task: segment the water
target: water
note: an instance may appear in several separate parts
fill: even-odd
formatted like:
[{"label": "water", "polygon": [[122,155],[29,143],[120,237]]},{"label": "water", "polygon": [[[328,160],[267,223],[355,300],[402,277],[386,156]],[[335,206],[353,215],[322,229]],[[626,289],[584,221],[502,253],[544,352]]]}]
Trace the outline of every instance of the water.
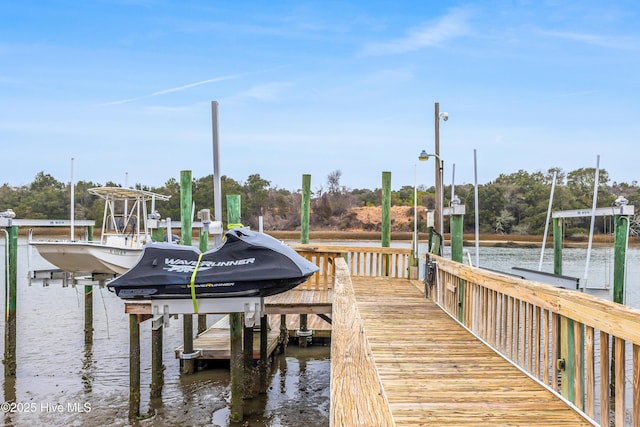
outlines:
[{"label": "water", "polygon": [[[0,417],[5,425],[128,426],[129,384],[129,323],[122,300],[104,288],[95,288],[93,345],[84,345],[84,287],[63,287],[60,283],[44,286],[36,280],[30,286],[28,279],[28,246],[22,237],[18,244],[17,355],[16,379],[3,380],[3,402],[14,401],[13,412]],[[150,402],[149,389],[151,378],[151,333],[149,320],[141,325],[141,413],[155,412],[155,417],[134,424],[143,426],[182,425],[229,425],[227,408],[230,397],[230,383],[228,366],[202,370],[192,375],[181,376],[179,364],[173,350],[182,344],[182,319],[171,319],[169,327],[164,330],[163,362],[166,367],[162,398]],[[268,392],[246,403],[245,416],[249,427],[328,426],[329,412],[330,346],[315,345],[304,350],[291,345],[283,355],[277,356],[272,366]],[[0,239],[0,283],[4,284],[5,272],[4,239]],[[53,267],[33,252],[31,269],[45,269]],[[4,315],[0,321],[0,328],[4,329]],[[208,324],[212,324],[215,316],[210,316]]]},{"label": "water", "polygon": [[[30,286],[27,279],[28,261],[26,240],[20,238],[18,250],[18,313],[17,372],[16,379],[3,381],[4,400],[20,404],[20,413],[4,414],[4,424],[18,426],[47,425],[90,426],[105,425],[128,426],[129,368],[129,325],[123,302],[105,289],[97,289],[94,298],[94,322],[93,345],[87,347],[84,342],[83,287],[62,287],[59,283],[44,287],[36,281]],[[148,321],[141,325],[141,412],[155,411],[155,417],[136,423],[141,426],[184,425],[228,425],[229,373],[227,368],[207,369],[188,376],[180,375],[179,364],[174,355],[174,349],[182,344],[182,321],[172,319],[164,334],[165,383],[161,399],[149,401],[149,387],[151,379],[150,326]],[[290,345],[285,354],[277,357],[272,369],[268,393],[246,403],[245,415],[250,427],[327,426],[329,411],[329,346],[314,346],[304,350]],[[480,247],[480,261],[482,266],[506,271],[515,266],[537,269],[540,249]],[[612,269],[612,249],[596,248],[593,252],[588,282],[594,286],[609,282]],[[640,309],[640,248],[630,248],[628,254],[627,304]],[[565,249],[564,274],[583,278],[585,249]],[[33,252],[31,269],[43,269],[52,267]],[[0,274],[4,281],[4,239],[0,239]],[[379,242],[331,242],[342,245],[379,246]],[[547,250],[543,271],[552,271],[552,251]],[[393,246],[409,247],[409,242],[392,242]],[[471,258],[475,262],[475,248],[470,247]],[[0,318],[0,327],[4,330],[4,320]]]}]

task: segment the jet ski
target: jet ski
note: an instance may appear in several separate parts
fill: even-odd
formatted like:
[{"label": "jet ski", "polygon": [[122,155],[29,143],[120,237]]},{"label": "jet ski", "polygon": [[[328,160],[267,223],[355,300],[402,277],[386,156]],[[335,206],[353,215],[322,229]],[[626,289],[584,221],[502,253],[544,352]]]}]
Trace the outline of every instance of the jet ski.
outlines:
[{"label": "jet ski", "polygon": [[165,242],[152,242],[146,245],[138,263],[126,272],[108,283],[107,288],[123,299],[221,298],[230,297],[264,297],[284,292],[293,288],[302,283],[319,270],[317,266],[300,255],[290,247],[267,234],[254,232],[245,228],[233,228],[226,233],[224,243],[219,247],[202,253],[195,247],[178,245]]}]

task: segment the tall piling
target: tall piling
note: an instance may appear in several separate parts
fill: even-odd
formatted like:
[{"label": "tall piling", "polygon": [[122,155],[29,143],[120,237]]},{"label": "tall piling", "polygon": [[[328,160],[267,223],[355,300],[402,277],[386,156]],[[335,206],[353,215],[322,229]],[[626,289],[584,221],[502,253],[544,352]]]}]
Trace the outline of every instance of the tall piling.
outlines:
[{"label": "tall piling", "polygon": [[[192,175],[191,171],[183,170],[180,175],[180,196],[181,218],[181,241],[183,245],[191,246],[192,242]],[[183,314],[183,354],[189,354],[193,353],[193,315],[189,314]],[[195,371],[195,360],[191,359],[182,359],[182,372],[189,375]]]},{"label": "tall piling", "polygon": [[[164,380],[163,349],[163,331],[164,327],[161,321],[152,320],[151,345],[151,353],[152,367],[151,374],[150,397],[155,398],[161,397]],[[152,228],[152,240],[156,242],[160,242],[164,241],[164,228],[160,227]]]},{"label": "tall piling", "polygon": [[[301,219],[301,234],[300,243],[305,244],[309,244],[309,239],[310,229],[309,231],[310,215],[311,175],[304,173],[302,181]],[[299,330],[301,333],[299,337],[298,343],[300,347],[307,347],[308,318],[307,314],[299,314]]]},{"label": "tall piling", "polygon": [[[243,343],[244,313],[229,313],[230,335],[230,365],[231,387],[231,399],[230,418],[232,422],[238,422],[243,420],[243,400],[245,396],[245,386],[247,367],[246,361],[247,357],[243,355]],[[241,202],[240,195],[226,195],[227,207],[227,217],[228,223],[227,228],[230,229],[242,226],[241,221]]]},{"label": "tall piling", "polygon": [[300,243],[305,244],[309,244],[309,233],[310,211],[311,175],[305,173],[302,178],[302,188],[301,211],[301,232]]},{"label": "tall piling", "polygon": [[[391,227],[391,172],[382,172],[382,212],[381,235],[381,247],[390,247]],[[383,257],[383,276],[389,276],[391,269],[389,262],[390,258],[388,254],[384,254]]]},{"label": "tall piling", "polygon": [[5,377],[15,377],[17,368],[16,349],[17,314],[16,310],[17,306],[17,260],[18,230],[18,226],[7,227],[7,235],[8,265],[4,267],[8,273],[7,276],[8,283],[5,283],[5,311],[4,364]]},{"label": "tall piling", "polygon": [[[465,206],[452,205],[452,209],[453,209],[450,220],[451,248],[451,259],[462,264],[463,258],[463,232],[464,214],[459,214],[455,212],[455,209],[461,210]],[[459,320],[462,322],[464,310],[464,298],[465,288],[464,283],[461,279],[459,286]]]},{"label": "tall piling", "polygon": [[613,280],[614,284],[613,295],[613,301],[617,303],[624,304],[624,292],[625,270],[625,265],[627,241],[629,222],[629,216],[623,215],[614,215],[614,261]]}]

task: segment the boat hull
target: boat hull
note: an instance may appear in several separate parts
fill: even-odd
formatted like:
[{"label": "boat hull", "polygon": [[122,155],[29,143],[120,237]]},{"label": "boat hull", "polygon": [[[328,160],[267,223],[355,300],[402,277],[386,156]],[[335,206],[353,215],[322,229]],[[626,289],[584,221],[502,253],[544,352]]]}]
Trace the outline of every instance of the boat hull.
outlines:
[{"label": "boat hull", "polygon": [[[239,282],[209,283],[195,284],[195,294],[197,298],[220,298],[243,297],[264,297],[284,292],[294,288],[308,279],[306,277],[289,280],[280,280]],[[183,285],[154,285],[139,287],[114,288],[114,290],[117,296],[123,299],[173,299],[192,298],[190,283]]]},{"label": "boat hull", "polygon": [[107,287],[123,299],[190,298],[194,295],[199,298],[252,297],[268,296],[287,291],[302,283],[318,271],[318,267],[298,254],[292,249],[268,235],[253,232],[247,229],[232,229],[227,232],[224,245],[203,253],[192,247],[165,243],[151,243],[145,246],[142,256],[136,265],[126,273],[108,283]]},{"label": "boat hull", "polygon": [[83,242],[63,242],[53,241],[51,242],[31,242],[30,244],[35,247],[41,256],[56,267],[68,272],[94,274],[123,274],[137,263],[142,253],[142,248],[127,248]]}]

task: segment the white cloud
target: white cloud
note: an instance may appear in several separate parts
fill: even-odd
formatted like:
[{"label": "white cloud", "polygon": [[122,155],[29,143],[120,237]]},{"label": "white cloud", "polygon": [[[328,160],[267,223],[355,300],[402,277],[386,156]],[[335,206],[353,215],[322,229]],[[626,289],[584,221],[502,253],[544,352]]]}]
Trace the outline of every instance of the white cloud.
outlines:
[{"label": "white cloud", "polygon": [[637,37],[622,36],[618,37],[614,37],[592,34],[563,31],[542,31],[542,34],[547,36],[579,42],[586,44],[615,49],[636,51],[640,50],[640,39]]},{"label": "white cloud", "polygon": [[367,45],[363,52],[366,55],[378,55],[397,54],[409,52],[421,49],[427,47],[437,47],[449,40],[469,34],[470,30],[468,22],[469,14],[467,11],[459,9],[448,15],[441,17],[438,21],[427,23],[419,27],[409,30],[405,36],[397,39],[381,43]]}]

